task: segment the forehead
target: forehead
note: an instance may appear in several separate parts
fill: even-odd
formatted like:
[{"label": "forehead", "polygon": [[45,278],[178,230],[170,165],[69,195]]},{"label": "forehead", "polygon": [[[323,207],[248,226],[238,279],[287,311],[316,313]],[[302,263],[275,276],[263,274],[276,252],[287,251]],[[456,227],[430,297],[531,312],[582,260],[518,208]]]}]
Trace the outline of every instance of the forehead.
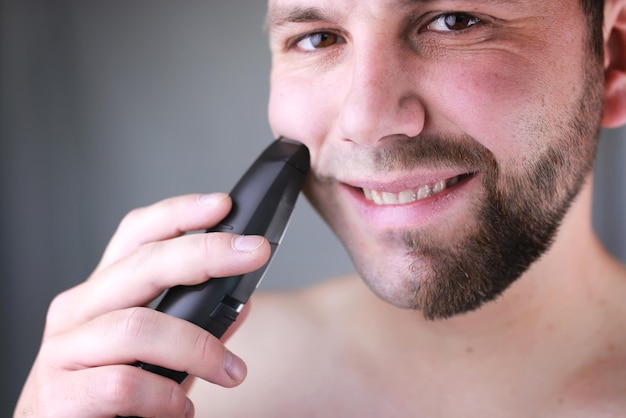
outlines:
[{"label": "forehead", "polygon": [[384,9],[393,9],[401,11],[406,7],[416,3],[433,3],[438,0],[381,0],[377,1],[363,0],[269,0],[269,4],[266,24],[271,27],[277,25],[287,22],[303,22],[315,20],[335,20],[340,17],[365,8],[370,9],[374,8],[379,10]]},{"label": "forehead", "polygon": [[496,7],[502,10],[508,10],[513,14],[534,9],[536,14],[539,10],[544,10],[547,18],[550,10],[568,5],[579,4],[581,0],[551,0],[547,3],[552,7],[541,7],[546,5],[545,0],[269,0],[266,26],[270,29],[289,23],[324,21],[335,23],[352,15],[359,14],[381,15],[386,13],[403,14],[419,7],[426,7],[442,11],[449,10],[457,10],[471,11],[485,7]]}]

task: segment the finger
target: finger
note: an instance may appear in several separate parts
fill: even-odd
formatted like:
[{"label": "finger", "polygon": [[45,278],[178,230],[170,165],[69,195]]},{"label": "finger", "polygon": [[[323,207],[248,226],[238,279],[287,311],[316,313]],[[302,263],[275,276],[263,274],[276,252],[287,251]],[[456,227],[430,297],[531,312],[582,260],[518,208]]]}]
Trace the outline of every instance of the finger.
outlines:
[{"label": "finger", "polygon": [[174,381],[132,366],[116,365],[81,370],[55,376],[53,384],[42,385],[39,409],[45,411],[42,416],[105,418],[116,416],[165,417],[177,418],[184,416],[186,411],[193,410],[193,405],[187,397],[183,388]]},{"label": "finger", "polygon": [[146,244],[122,259],[95,274],[91,279],[59,295],[50,306],[48,314],[47,335],[69,329],[110,311],[148,304],[165,290],[178,284],[191,285],[201,283],[213,277],[226,277],[241,274],[258,269],[268,260],[271,250],[270,245],[263,237],[257,236],[244,237],[223,233],[211,233],[189,235],[170,240]]},{"label": "finger", "polygon": [[194,194],[170,198],[146,207],[136,209],[128,213],[121,222],[108,245],[98,266],[96,271],[127,255],[143,244],[150,242],[169,239],[181,235],[186,232],[210,228],[215,225],[228,214],[231,208],[232,203],[228,195],[223,193],[214,193],[206,195]]},{"label": "finger", "polygon": [[[219,385],[227,387],[238,385],[246,376],[246,367],[244,362],[225,348],[219,340],[203,329],[186,321],[146,308],[133,308],[125,310],[113,312],[98,318],[71,332],[56,336],[49,341],[47,351],[42,361],[46,364],[54,364],[56,369],[75,370],[119,364],[131,364],[139,361],[190,374]],[[63,349],[72,346],[72,350]]]}]

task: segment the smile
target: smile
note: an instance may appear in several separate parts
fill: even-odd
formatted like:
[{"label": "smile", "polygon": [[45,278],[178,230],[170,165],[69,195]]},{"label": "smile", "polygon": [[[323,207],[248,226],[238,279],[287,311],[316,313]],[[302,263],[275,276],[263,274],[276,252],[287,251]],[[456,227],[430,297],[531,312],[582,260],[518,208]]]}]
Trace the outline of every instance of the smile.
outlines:
[{"label": "smile", "polygon": [[457,176],[445,180],[441,180],[434,183],[422,185],[415,189],[410,189],[402,191],[398,193],[363,188],[362,190],[366,199],[379,206],[388,205],[398,205],[409,204],[418,201],[423,200],[441,193],[446,190],[458,184],[472,175],[470,173]]}]

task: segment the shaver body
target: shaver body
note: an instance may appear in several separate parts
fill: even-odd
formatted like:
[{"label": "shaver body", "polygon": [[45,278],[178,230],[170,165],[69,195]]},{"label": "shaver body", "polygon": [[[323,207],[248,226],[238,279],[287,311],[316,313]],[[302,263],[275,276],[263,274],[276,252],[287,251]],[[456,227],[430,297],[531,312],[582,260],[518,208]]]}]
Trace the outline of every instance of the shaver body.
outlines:
[{"label": "shaver body", "polygon": [[[244,235],[264,235],[271,245],[271,253],[269,261],[259,269],[243,275],[221,278],[213,278],[201,284],[192,286],[177,286],[168,290],[158,305],[157,310],[191,322],[205,329],[217,338],[221,338],[229,327],[236,319],[243,306],[259,284],[281,241],[290,219],[309,167],[309,153],[307,148],[299,142],[287,139],[279,139],[266,148],[250,167],[231,191],[233,206],[231,211],[218,226],[206,232],[226,232]],[[187,377],[186,373],[139,362],[139,367],[170,378],[180,383]]]}]

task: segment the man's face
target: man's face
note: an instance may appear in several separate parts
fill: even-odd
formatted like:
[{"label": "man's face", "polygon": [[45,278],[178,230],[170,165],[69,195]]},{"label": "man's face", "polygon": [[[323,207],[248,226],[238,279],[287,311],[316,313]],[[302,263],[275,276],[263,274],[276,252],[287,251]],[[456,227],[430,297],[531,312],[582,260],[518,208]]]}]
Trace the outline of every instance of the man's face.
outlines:
[{"label": "man's face", "polygon": [[397,306],[421,309],[428,318],[443,318],[470,310],[496,297],[545,251],[573,197],[579,190],[593,162],[601,109],[601,66],[587,53],[586,22],[577,0],[482,0],[270,0],[268,22],[273,60],[269,115],[274,134],[300,140],[310,148],[313,168],[305,193],[342,240],[362,277],[376,293]]}]

